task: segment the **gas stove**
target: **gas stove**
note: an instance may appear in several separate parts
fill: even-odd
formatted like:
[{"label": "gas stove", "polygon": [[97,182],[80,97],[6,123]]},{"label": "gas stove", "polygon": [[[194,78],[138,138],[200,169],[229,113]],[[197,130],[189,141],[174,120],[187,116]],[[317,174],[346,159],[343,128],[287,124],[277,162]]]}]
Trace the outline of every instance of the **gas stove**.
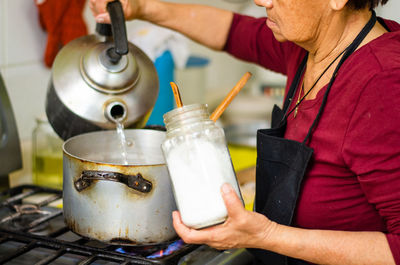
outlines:
[{"label": "gas stove", "polygon": [[252,264],[252,256],[244,249],[235,249],[223,251],[216,250],[204,245],[194,245],[186,244],[179,238],[170,242],[157,245],[143,246],[138,247],[113,245],[82,237],[74,233],[65,226],[62,211],[62,191],[33,185],[23,185],[8,189],[0,193],[0,264],[42,264],[141,264],[145,265],[156,264],[202,265],[233,264]]}]

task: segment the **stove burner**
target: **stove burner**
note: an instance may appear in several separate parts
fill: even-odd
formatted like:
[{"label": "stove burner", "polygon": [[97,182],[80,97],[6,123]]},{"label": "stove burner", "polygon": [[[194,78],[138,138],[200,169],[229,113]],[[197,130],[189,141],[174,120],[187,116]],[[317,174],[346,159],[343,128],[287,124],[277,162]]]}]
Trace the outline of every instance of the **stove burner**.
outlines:
[{"label": "stove burner", "polygon": [[152,259],[156,258],[159,258],[170,255],[183,247],[185,243],[181,240],[179,240],[171,244],[164,250],[160,250],[150,255],[146,257]]},{"label": "stove burner", "polygon": [[144,246],[139,247],[131,246],[125,246],[115,249],[116,252],[127,254],[134,256],[140,255],[150,259],[157,259],[165,257],[170,255],[178,251],[184,247],[185,243],[180,239],[178,240],[166,245]]},{"label": "stove burner", "polygon": [[[22,205],[13,205],[12,207],[15,212],[11,214],[0,220],[0,227],[7,227],[11,229],[18,230],[22,230],[25,228],[31,228],[39,224],[40,220],[46,219],[51,213],[50,211],[42,210],[36,205],[28,204]],[[36,227],[37,230],[43,230],[47,225],[43,225],[40,227]]]}]

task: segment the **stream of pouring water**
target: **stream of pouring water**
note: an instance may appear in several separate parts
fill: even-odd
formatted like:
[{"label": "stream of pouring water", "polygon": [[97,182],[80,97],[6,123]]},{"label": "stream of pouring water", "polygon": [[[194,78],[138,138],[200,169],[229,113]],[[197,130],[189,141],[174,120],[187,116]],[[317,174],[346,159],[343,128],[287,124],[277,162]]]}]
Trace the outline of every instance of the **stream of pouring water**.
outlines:
[{"label": "stream of pouring water", "polygon": [[127,143],[124,131],[124,127],[122,123],[121,122],[117,122],[116,125],[117,133],[120,141],[122,157],[122,161],[124,165],[128,165],[127,152]]}]

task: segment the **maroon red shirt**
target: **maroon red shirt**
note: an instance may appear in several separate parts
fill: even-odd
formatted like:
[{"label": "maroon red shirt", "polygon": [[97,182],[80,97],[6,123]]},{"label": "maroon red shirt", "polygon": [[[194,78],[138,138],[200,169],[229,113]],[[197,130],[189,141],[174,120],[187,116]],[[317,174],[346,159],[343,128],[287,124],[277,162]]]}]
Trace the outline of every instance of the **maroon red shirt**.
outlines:
[{"label": "maroon red shirt", "polygon": [[[298,203],[295,219],[295,225],[302,228],[354,231],[383,231],[386,235],[396,263],[400,265],[400,25],[393,21],[384,20],[391,32],[385,34],[357,50],[343,64],[331,89],[325,109],[308,145],[314,149],[314,155],[306,173]],[[225,50],[237,58],[255,63],[277,72],[287,75],[288,79],[286,87],[288,89],[300,64],[306,53],[304,49],[290,42],[281,43],[276,41],[271,31],[265,24],[265,18],[253,18],[235,14]],[[303,101],[299,107],[297,116],[289,115],[285,138],[299,141],[303,141],[319,109],[326,87],[318,92],[316,99]],[[298,90],[294,98],[297,99]]]}]

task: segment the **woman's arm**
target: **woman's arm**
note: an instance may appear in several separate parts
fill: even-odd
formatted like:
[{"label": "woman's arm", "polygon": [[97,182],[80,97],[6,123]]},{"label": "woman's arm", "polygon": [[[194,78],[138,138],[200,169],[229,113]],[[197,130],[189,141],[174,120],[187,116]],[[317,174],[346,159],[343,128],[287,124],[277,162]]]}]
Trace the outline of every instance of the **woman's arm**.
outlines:
[{"label": "woman's arm", "polygon": [[312,230],[296,228],[280,225],[267,219],[265,216],[254,212],[246,211],[238,197],[229,185],[225,184],[222,189],[223,197],[228,210],[228,219],[224,224],[201,230],[195,230],[187,227],[182,223],[178,212],[173,212],[174,226],[176,231],[183,240],[188,243],[206,244],[218,249],[239,248],[258,248],[272,251],[284,255],[304,260],[317,264],[347,265],[356,264],[379,264],[386,265],[395,264],[393,257],[386,238],[384,234],[379,232],[353,232],[318,230]]},{"label": "woman's arm", "polygon": [[[214,50],[222,50],[226,42],[231,23],[233,16],[233,12],[225,10],[203,5],[170,3],[157,0],[120,0],[123,7],[126,19],[130,20],[135,19],[140,19],[180,32],[193,40]],[[97,22],[109,23],[110,21],[106,8],[106,4],[112,0],[90,0],[90,7],[93,13],[96,18]]]},{"label": "woman's arm", "polygon": [[302,259],[317,264],[329,264],[336,265],[344,264],[348,265],[365,264],[379,264],[386,265],[395,264],[388,242],[384,234],[380,232],[353,232],[320,230],[311,230],[295,228],[281,225],[277,225],[275,230],[265,245],[270,250],[284,255]]}]

